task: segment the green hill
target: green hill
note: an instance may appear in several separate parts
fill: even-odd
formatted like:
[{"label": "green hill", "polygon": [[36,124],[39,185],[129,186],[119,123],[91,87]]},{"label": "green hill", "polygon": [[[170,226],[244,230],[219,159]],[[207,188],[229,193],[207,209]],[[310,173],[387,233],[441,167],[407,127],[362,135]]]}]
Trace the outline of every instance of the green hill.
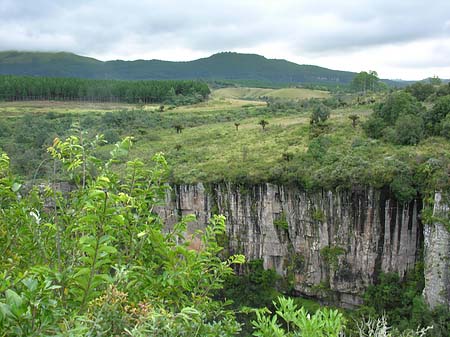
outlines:
[{"label": "green hill", "polygon": [[311,65],[300,65],[284,60],[270,59],[254,54],[243,54],[228,52],[215,54],[209,57],[187,62],[175,62],[156,60],[123,61],[119,60],[103,62],[95,59],[64,52],[53,53],[6,51],[0,53],[0,74],[60,77],[76,77],[102,79],[200,79],[213,80],[248,80],[275,83],[307,83],[330,84],[348,84],[356,73],[333,70]]}]

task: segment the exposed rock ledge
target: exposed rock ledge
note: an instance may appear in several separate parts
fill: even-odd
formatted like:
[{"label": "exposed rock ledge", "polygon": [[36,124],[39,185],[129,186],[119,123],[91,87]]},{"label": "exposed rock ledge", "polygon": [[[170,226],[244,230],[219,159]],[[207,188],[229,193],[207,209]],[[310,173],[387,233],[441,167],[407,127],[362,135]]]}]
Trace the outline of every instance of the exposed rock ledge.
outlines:
[{"label": "exposed rock ledge", "polygon": [[250,259],[263,259],[265,268],[273,268],[280,274],[293,276],[295,290],[304,295],[337,300],[341,305],[351,307],[361,303],[361,295],[366,288],[375,281],[380,272],[396,272],[402,275],[415,266],[423,238],[419,216],[422,206],[421,200],[415,200],[409,203],[398,203],[388,191],[369,188],[361,188],[350,190],[308,192],[294,186],[279,186],[271,184],[262,184],[245,188],[230,184],[208,185],[199,184],[174,186],[172,193],[167,195],[167,205],[158,209],[160,216],[169,224],[176,222],[181,215],[195,214],[198,220],[189,230],[200,228],[207,222],[212,213],[221,213],[227,217],[228,247],[230,253],[243,253]]},{"label": "exposed rock ledge", "polygon": [[450,309],[450,234],[445,226],[439,219],[448,221],[449,217],[449,208],[447,204],[443,202],[441,193],[436,193],[433,214],[437,221],[433,224],[425,225],[424,232],[424,252],[425,274],[425,286],[423,294],[428,305],[433,308],[439,305],[444,305]]}]

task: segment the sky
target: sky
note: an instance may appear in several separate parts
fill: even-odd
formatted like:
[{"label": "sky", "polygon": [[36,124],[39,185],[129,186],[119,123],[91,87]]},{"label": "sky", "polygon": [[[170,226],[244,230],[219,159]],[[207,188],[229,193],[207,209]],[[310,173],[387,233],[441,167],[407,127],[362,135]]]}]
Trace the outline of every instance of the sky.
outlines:
[{"label": "sky", "polygon": [[376,70],[381,78],[412,80],[436,76],[450,79],[450,0],[438,0],[272,0],[167,0],[163,1],[143,0],[0,0],[0,50],[53,51],[66,51],[103,60],[159,59],[177,61],[185,61],[209,56],[220,51],[230,51],[259,54],[269,58],[285,59],[300,64],[313,64],[333,69],[353,71]]}]

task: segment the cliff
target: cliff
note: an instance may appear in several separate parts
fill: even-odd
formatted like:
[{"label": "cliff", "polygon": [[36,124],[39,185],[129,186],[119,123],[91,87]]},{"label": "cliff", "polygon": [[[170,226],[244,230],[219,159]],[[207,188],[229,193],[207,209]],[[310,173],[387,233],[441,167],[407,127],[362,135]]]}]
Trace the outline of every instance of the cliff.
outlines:
[{"label": "cliff", "polygon": [[344,306],[352,307],[361,303],[361,295],[366,288],[375,281],[380,272],[396,272],[402,275],[414,266],[419,257],[419,250],[423,241],[423,231],[419,216],[422,206],[421,200],[415,200],[409,203],[398,203],[388,190],[377,190],[370,188],[356,188],[352,190],[327,191],[323,190],[312,192],[293,186],[281,186],[266,184],[245,187],[230,184],[208,185],[176,185],[171,194],[167,194],[167,206],[157,209],[160,216],[169,224],[176,222],[181,215],[195,214],[198,220],[189,228],[190,232],[205,225],[212,213],[221,213],[227,217],[227,248],[230,253],[243,253],[250,259],[263,259],[265,268],[273,268],[280,274],[290,278],[299,294],[337,301]]},{"label": "cliff", "polygon": [[428,305],[433,308],[439,305],[443,305],[450,308],[450,234],[444,223],[448,223],[449,215],[449,207],[441,193],[436,193],[435,197],[433,215],[433,223],[425,225],[424,230],[424,249],[425,279],[424,297]]}]

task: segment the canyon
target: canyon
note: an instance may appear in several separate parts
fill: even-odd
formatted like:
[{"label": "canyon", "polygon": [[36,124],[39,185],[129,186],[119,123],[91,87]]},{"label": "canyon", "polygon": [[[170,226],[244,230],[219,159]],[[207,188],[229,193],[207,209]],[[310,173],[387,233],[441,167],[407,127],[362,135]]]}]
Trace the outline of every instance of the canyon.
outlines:
[{"label": "canyon", "polygon": [[[214,184],[200,184],[192,185],[174,185],[166,195],[165,206],[158,207],[157,212],[169,227],[185,215],[194,214],[197,220],[188,226],[188,233],[193,234],[198,229],[204,228],[212,214],[224,214],[227,219],[227,236],[224,243],[227,254],[243,254],[249,259],[261,259],[265,268],[271,268],[291,282],[295,291],[299,295],[339,304],[344,307],[352,308],[362,304],[362,295],[369,285],[376,283],[381,272],[396,272],[402,277],[422,259],[421,251],[424,247],[425,281],[424,297],[431,307],[441,304],[450,307],[449,288],[450,247],[449,233],[443,224],[422,224],[421,217],[423,202],[420,198],[404,203],[397,201],[388,189],[377,189],[369,187],[356,187],[331,191],[323,190],[306,191],[300,187],[265,184],[245,186],[228,183]],[[447,206],[440,199],[435,202],[435,213],[448,214]],[[441,198],[438,192],[435,198]]]}]

